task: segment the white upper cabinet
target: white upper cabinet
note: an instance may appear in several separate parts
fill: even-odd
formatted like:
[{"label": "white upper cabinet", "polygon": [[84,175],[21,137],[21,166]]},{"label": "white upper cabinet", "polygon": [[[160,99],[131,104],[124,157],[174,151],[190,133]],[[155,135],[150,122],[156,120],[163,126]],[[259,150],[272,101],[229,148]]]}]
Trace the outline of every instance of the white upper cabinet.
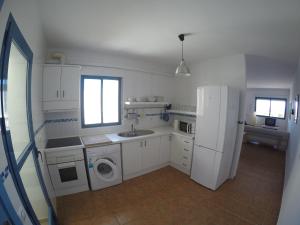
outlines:
[{"label": "white upper cabinet", "polygon": [[45,65],[43,75],[43,109],[46,111],[60,111],[75,110],[79,109],[80,83],[79,84],[80,78],[80,66]]},{"label": "white upper cabinet", "polygon": [[43,101],[56,101],[60,99],[60,83],[61,71],[61,67],[47,66],[44,67],[43,76]]},{"label": "white upper cabinet", "polygon": [[78,101],[79,99],[79,78],[80,74],[79,73],[78,67],[62,67],[61,82],[61,96],[63,100],[74,101]]}]

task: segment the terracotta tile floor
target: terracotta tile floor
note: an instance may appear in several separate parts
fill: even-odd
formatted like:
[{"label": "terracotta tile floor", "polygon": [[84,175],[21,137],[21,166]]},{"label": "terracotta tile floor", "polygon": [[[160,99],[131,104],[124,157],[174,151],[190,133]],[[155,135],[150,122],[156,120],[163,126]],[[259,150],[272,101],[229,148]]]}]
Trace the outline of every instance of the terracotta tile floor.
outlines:
[{"label": "terracotta tile floor", "polygon": [[120,185],[97,191],[85,192],[58,198],[57,203],[59,220],[61,225],[152,225],[271,225],[275,225],[280,207],[284,169],[284,153],[267,147],[247,144],[243,148],[237,177],[227,182],[215,192],[209,190],[192,181],[189,177],[170,167],[165,168],[137,178],[124,182]]}]

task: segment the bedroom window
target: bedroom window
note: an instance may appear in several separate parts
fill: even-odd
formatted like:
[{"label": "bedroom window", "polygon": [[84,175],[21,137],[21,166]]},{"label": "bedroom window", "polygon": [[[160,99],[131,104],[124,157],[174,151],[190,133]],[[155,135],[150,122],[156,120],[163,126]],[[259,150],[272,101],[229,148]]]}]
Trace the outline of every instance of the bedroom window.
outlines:
[{"label": "bedroom window", "polygon": [[287,101],[286,99],[274,98],[256,97],[255,102],[255,108],[256,116],[269,117],[283,119],[285,119],[286,109],[286,105]]},{"label": "bedroom window", "polygon": [[85,75],[81,75],[81,119],[83,128],[94,127],[106,126],[121,125],[121,78],[117,77],[97,76]]}]

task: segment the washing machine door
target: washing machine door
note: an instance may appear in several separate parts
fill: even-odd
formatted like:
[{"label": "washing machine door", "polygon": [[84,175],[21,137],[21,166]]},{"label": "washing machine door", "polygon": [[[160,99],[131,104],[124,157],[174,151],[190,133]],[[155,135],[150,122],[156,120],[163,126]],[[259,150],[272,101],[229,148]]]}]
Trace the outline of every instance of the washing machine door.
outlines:
[{"label": "washing machine door", "polygon": [[117,166],[112,159],[108,158],[99,158],[101,159],[97,159],[94,164],[94,172],[98,178],[107,182],[111,182],[118,178],[119,176],[119,171]]}]

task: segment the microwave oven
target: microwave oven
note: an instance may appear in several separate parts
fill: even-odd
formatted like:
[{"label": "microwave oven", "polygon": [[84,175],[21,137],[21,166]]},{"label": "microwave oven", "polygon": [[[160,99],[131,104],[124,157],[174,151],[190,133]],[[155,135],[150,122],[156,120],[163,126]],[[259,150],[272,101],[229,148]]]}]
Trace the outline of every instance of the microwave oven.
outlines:
[{"label": "microwave oven", "polygon": [[195,132],[195,123],[188,122],[184,121],[179,121],[179,125],[178,127],[179,131],[180,131],[190,134],[194,134]]}]

